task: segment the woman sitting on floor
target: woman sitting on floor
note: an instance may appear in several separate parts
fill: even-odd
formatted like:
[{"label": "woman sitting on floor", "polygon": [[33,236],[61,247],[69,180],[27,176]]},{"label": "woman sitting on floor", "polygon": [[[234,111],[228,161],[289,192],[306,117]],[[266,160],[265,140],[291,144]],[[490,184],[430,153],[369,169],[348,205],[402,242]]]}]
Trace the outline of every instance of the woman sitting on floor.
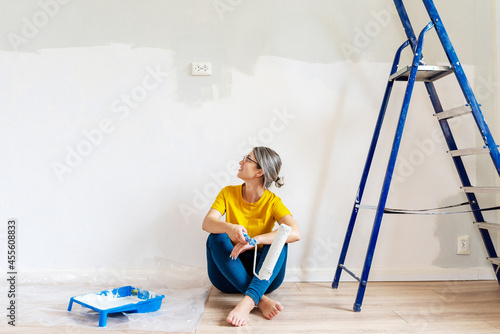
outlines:
[{"label": "woman sitting on floor", "polygon": [[[280,188],[283,184],[283,180],[279,176],[281,165],[281,159],[277,153],[267,147],[256,147],[240,161],[240,167],[237,176],[245,182],[241,185],[225,187],[221,190],[203,222],[203,229],[210,233],[207,242],[207,265],[209,277],[213,285],[222,292],[229,293],[240,293],[244,294],[243,298],[229,314],[227,318],[228,322],[235,326],[243,326],[248,322],[250,313],[256,305],[267,319],[271,319],[283,310],[283,306],[278,302],[264,295],[277,289],[284,280],[287,254],[287,244],[283,248],[276,264],[270,280],[261,280],[253,275],[254,252],[246,252],[254,247],[248,244],[242,233],[246,233],[252,238],[256,239],[258,248],[257,265],[258,273],[277,232],[273,229],[276,222],[290,226],[291,231],[285,243],[292,243],[300,239],[300,230],[290,212],[283,204],[280,198],[267,189],[274,183]],[[226,223],[219,220],[225,214]]]}]

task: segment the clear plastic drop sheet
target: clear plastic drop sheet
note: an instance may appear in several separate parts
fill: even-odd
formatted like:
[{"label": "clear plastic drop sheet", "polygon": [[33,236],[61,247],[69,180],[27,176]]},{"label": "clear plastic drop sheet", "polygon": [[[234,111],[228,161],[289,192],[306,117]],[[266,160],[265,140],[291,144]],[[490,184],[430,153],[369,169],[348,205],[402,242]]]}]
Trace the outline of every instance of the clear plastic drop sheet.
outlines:
[{"label": "clear plastic drop sheet", "polygon": [[[117,313],[108,315],[106,328],[114,330],[133,331],[194,332],[203,315],[206,301],[210,292],[211,286],[204,268],[196,268],[175,264],[163,259],[157,259],[156,269],[147,275],[134,275],[117,272],[102,271],[96,271],[95,275],[86,275],[64,274],[38,279],[22,279],[22,272],[19,272],[19,281],[16,288],[17,292],[16,301],[17,308],[16,315],[16,326],[19,330],[24,326],[53,326],[64,327],[72,333],[85,332],[85,328],[98,328],[99,318],[99,313],[73,302],[72,311],[67,311],[69,303],[71,297],[115,288],[130,285],[165,295],[159,311],[146,313]],[[4,285],[2,295],[7,296],[7,291]]]}]

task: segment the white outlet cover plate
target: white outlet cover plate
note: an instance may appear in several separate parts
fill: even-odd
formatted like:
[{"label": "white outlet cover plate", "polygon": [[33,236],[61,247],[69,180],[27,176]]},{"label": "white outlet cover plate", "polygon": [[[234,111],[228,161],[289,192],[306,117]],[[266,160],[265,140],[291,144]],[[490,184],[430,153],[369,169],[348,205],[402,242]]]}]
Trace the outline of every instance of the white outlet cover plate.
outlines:
[{"label": "white outlet cover plate", "polygon": [[192,75],[201,76],[208,76],[212,75],[212,66],[211,62],[193,62],[192,65]]},{"label": "white outlet cover plate", "polygon": [[[460,255],[466,255],[470,254],[470,236],[468,235],[461,235],[463,236],[458,236],[457,241],[457,254]],[[465,244],[465,248],[464,246]]]}]

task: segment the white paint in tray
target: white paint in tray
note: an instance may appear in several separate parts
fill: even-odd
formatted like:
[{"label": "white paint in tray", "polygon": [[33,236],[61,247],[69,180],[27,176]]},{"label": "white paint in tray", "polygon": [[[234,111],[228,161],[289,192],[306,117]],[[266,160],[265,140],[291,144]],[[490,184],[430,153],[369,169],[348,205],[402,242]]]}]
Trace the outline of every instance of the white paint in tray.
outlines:
[{"label": "white paint in tray", "polygon": [[145,300],[141,299],[136,296],[130,296],[120,297],[109,292],[108,294],[90,294],[74,297],[74,299],[81,302],[98,309],[103,310],[114,308],[130,304],[134,304]]}]

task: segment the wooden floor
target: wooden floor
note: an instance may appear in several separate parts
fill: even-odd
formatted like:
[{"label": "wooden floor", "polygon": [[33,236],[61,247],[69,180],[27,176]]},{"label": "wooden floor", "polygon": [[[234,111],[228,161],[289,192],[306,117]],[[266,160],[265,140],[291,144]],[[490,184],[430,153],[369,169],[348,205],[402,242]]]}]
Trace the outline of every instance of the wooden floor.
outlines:
[{"label": "wooden floor", "polygon": [[329,283],[287,283],[268,296],[281,302],[285,309],[273,320],[264,319],[257,308],[252,312],[250,322],[245,328],[236,329],[225,323],[226,316],[240,297],[223,294],[213,289],[206,305],[205,314],[195,334],[208,333],[475,333],[500,333],[500,287],[496,281],[454,281],[450,282],[369,282],[361,312],[354,312],[352,309],[358,285],[353,283],[341,283],[338,289],[332,289]]},{"label": "wooden floor", "polygon": [[[330,333],[500,333],[500,287],[496,281],[453,281],[449,282],[369,282],[361,313],[352,310],[358,284],[350,283],[341,283],[339,289],[332,289],[329,283],[286,283],[269,296],[283,303],[284,309],[274,320],[266,320],[257,308],[252,312],[249,325],[239,328],[234,328],[225,321],[227,315],[242,296],[223,294],[213,288],[207,302],[204,315],[195,333]],[[1,333],[101,333],[112,334],[125,333],[150,334],[159,332],[116,332],[111,328],[91,330],[87,328],[82,332],[77,328],[40,327],[0,328]]]}]

